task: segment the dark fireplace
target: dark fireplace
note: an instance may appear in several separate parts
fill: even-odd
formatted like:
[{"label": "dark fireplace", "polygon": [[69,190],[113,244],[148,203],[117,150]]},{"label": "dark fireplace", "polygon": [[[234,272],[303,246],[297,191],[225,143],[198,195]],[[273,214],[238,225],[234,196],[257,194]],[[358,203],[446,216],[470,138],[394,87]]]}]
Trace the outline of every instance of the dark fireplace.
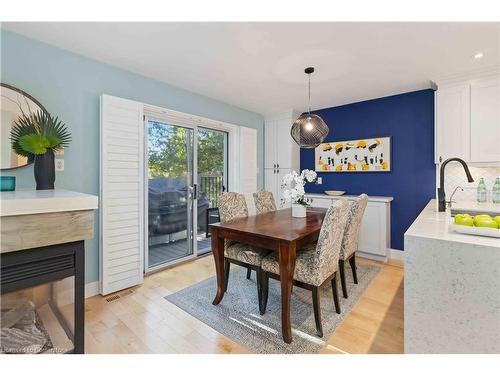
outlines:
[{"label": "dark fireplace", "polygon": [[1,254],[0,273],[1,310],[0,331],[0,353],[84,353],[84,240],[69,243],[9,252]]}]

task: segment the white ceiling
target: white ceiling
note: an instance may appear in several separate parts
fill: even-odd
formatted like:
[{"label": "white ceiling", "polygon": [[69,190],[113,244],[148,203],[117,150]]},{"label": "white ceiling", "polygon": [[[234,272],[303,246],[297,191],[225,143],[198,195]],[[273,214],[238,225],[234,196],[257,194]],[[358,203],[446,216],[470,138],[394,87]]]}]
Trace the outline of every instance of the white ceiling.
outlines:
[{"label": "white ceiling", "polygon": [[[268,114],[287,109],[305,110],[307,106],[307,77],[302,70],[307,66],[314,66],[316,70],[312,77],[312,108],[318,109],[430,87],[429,80],[499,65],[499,23],[2,23],[4,28],[76,53],[259,113]],[[477,60],[472,56],[482,51],[485,57]]]}]

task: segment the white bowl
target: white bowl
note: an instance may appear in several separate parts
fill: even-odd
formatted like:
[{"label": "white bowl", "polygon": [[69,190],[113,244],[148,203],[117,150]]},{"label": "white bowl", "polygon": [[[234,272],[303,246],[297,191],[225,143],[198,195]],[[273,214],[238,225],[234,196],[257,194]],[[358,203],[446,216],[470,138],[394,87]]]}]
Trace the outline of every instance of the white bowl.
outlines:
[{"label": "white bowl", "polygon": [[325,194],[332,196],[340,196],[346,193],[344,192],[346,191],[325,191]]},{"label": "white bowl", "polygon": [[452,218],[449,226],[449,230],[452,231],[463,234],[492,237],[500,238],[500,229],[483,227],[467,226],[459,225],[455,224]]}]

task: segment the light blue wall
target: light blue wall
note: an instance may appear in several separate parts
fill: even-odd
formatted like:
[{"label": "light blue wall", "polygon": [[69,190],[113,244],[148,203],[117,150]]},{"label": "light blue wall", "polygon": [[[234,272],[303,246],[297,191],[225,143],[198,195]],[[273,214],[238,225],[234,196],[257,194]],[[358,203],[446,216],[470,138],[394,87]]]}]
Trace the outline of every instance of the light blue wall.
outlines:
[{"label": "light blue wall", "polygon": [[[67,124],[71,131],[73,140],[69,148],[65,150],[65,170],[56,174],[56,187],[85,193],[98,194],[99,180],[99,96],[104,93],[226,122],[258,129],[258,163],[260,170],[258,181],[259,187],[263,187],[263,117],[259,114],[251,112],[123,70],[84,57],[25,37],[5,30],[1,30],[1,81],[17,87],[29,93],[41,102],[51,114],[58,116]],[[86,243],[86,282],[96,281],[98,277],[98,216],[96,213],[95,237]],[[35,187],[32,165],[12,172],[1,174],[16,176],[18,188],[31,188]]]}]

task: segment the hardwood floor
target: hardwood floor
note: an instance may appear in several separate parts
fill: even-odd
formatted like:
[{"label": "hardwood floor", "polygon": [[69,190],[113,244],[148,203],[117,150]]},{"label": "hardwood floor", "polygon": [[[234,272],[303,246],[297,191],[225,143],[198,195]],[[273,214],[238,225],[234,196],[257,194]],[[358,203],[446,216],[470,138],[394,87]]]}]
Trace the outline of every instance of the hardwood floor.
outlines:
[{"label": "hardwood floor", "polygon": [[[120,298],[110,302],[100,295],[86,300],[86,324],[85,349],[86,353],[250,353],[246,348],[234,342],[167,301],[163,297],[216,274],[212,256],[207,256],[146,277],[143,285],[120,293]],[[381,270],[343,322],[332,335],[321,352],[326,354],[345,353],[403,353],[403,267],[399,264],[384,264]],[[359,258],[359,263],[370,261]]]}]

